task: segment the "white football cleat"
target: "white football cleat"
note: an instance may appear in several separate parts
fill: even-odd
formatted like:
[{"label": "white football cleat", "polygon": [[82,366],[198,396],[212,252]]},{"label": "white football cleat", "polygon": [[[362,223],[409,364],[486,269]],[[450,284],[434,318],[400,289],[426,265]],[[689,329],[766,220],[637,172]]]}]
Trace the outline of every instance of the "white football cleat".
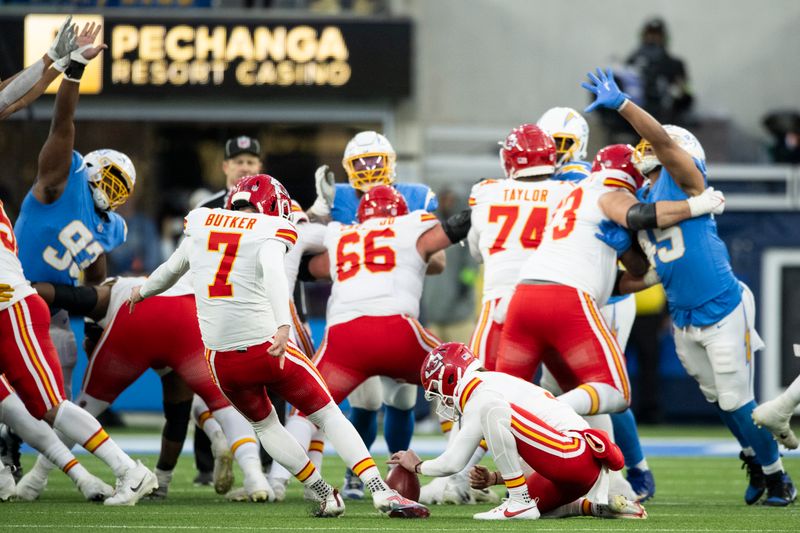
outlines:
[{"label": "white football cleat", "polygon": [[249,476],[245,477],[243,482],[244,488],[247,493],[249,500],[255,502],[260,502],[275,501],[275,495],[271,487],[263,473],[259,472],[257,475]]},{"label": "white football cleat", "polygon": [[626,500],[634,501],[638,500],[638,496],[635,492],[630,484],[624,477],[620,471],[609,471],[609,483],[608,494],[610,499],[614,496],[619,495],[623,496]]},{"label": "white football cleat", "polygon": [[448,478],[444,477],[437,477],[428,483],[422,486],[420,492],[419,502],[427,505],[438,504],[442,503],[444,489],[447,483]]},{"label": "white football cleat", "polygon": [[471,489],[467,476],[461,473],[457,473],[446,478],[446,482],[442,496],[442,503],[446,504],[461,505],[468,505],[476,503],[472,496]]},{"label": "white football cleat", "polygon": [[271,487],[274,494],[274,500],[277,502],[281,502],[285,500],[289,480],[271,479],[268,478],[268,481]]},{"label": "white football cleat", "polygon": [[496,504],[500,503],[500,497],[493,491],[489,488],[479,489],[470,488],[471,495],[473,500],[477,503],[489,503]]},{"label": "white football cleat", "polygon": [[115,490],[112,487],[95,476],[91,474],[89,474],[76,482],[76,486],[85,498],[89,501],[100,502],[112,496]]},{"label": "white football cleat", "polygon": [[142,464],[138,459],[135,466],[124,473],[122,477],[118,479],[116,488],[114,495],[104,501],[104,505],[111,506],[133,506],[142,498],[154,490],[158,488],[158,481],[156,475]]},{"label": "white football cleat", "polygon": [[520,502],[506,498],[500,505],[488,511],[474,514],[473,518],[477,520],[534,520],[539,519],[540,514],[535,501],[526,502]]},{"label": "white football cleat", "polygon": [[228,446],[227,441],[224,435],[221,431],[217,431],[210,439],[212,443],[212,454],[214,458],[214,464],[212,478],[215,491],[218,494],[225,494],[230,491],[234,483],[233,455]]},{"label": "white football cleat", "polygon": [[[16,494],[18,499],[25,501],[33,501],[39,498],[47,486],[48,478],[48,473],[35,466],[29,472],[25,474],[16,486]],[[37,460],[37,465],[39,464]]]},{"label": "white football cleat", "polygon": [[5,466],[0,469],[0,502],[8,501],[16,495],[14,478],[10,466]]},{"label": "white football cleat", "polygon": [[790,422],[793,412],[791,408],[786,408],[778,398],[765,402],[755,408],[752,414],[752,418],[756,425],[767,428],[783,446],[789,449],[794,449],[798,448],[799,440],[790,427]]},{"label": "white football cleat", "polygon": [[320,502],[319,498],[314,490],[313,490],[308,486],[304,486],[303,497],[305,501],[314,502]]},{"label": "white football cleat", "polygon": [[345,504],[337,489],[333,489],[333,491],[328,495],[324,501],[319,502],[319,508],[313,514],[317,517],[337,517],[343,515],[345,511]]},{"label": "white football cleat", "polygon": [[645,509],[640,503],[629,500],[619,494],[610,498],[609,504],[605,505],[601,504],[593,504],[594,515],[600,518],[617,519],[647,519],[647,513]]},{"label": "white football cleat", "polygon": [[394,490],[377,491],[372,493],[374,507],[379,511],[387,514],[393,518],[426,518],[431,514],[426,506],[404,497]]}]

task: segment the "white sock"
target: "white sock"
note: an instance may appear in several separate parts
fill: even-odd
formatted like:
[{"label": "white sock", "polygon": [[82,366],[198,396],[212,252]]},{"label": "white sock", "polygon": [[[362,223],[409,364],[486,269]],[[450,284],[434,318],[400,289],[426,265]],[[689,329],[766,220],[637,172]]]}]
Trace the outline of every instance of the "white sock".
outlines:
[{"label": "white sock", "polygon": [[585,383],[557,397],[560,400],[568,404],[581,416],[592,415],[600,413],[611,413],[623,410],[629,405],[621,391],[605,383],[592,382],[590,383]]},{"label": "white sock", "polygon": [[782,464],[782,460],[780,458],[773,463],[769,465],[762,466],[762,469],[765,475],[774,474],[774,473],[783,472],[784,469]]},{"label": "white sock", "polygon": [[75,403],[78,406],[94,417],[99,415],[109,407],[110,403],[102,400],[97,399],[89,395],[84,391],[82,391]]},{"label": "white sock", "polygon": [[168,488],[173,476],[173,470],[162,470],[156,467],[154,471],[158,481],[159,488]]},{"label": "white sock", "polygon": [[317,469],[321,470],[322,466],[324,450],[324,433],[320,430],[317,429],[311,438],[308,449],[308,455]]},{"label": "white sock", "polygon": [[130,469],[135,467],[136,463],[115,444],[96,419],[87,412],[68,401],[64,401],[58,408],[53,427],[74,441],[79,442],[88,451],[96,456],[108,465],[118,478]]},{"label": "white sock", "polygon": [[[320,428],[349,468],[357,475],[371,492],[376,492],[389,490],[384,482],[373,459],[370,455],[363,441],[353,426],[334,403],[330,402],[329,404],[308,416],[308,421]],[[306,445],[311,440],[309,435]]]},{"label": "white sock", "polygon": [[511,407],[498,401],[498,405],[488,406],[481,411],[481,426],[495,463],[501,474],[511,499],[518,502],[527,503],[531,501],[516,444],[516,440],[510,430],[511,418]]},{"label": "white sock", "polygon": [[633,467],[643,471],[647,471],[649,470],[649,466],[646,459],[644,459],[637,464]]},{"label": "white sock", "polygon": [[800,402],[800,377],[799,375],[779,397],[787,408],[789,408],[793,411]]}]

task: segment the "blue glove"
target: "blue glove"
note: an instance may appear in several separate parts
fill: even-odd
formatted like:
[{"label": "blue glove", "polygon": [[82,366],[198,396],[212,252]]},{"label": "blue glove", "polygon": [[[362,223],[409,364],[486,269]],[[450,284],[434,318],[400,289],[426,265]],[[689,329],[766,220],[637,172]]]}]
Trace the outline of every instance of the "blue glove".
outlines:
[{"label": "blue glove", "polygon": [[622,106],[625,101],[630,99],[630,96],[620,90],[614,78],[613,73],[610,68],[605,72],[598,68],[596,68],[597,76],[590,72],[587,75],[592,83],[582,82],[581,86],[594,94],[596,98],[594,102],[584,109],[586,113],[590,112],[599,107],[604,107],[617,110]]},{"label": "blue glove", "polygon": [[596,233],[595,237],[616,251],[619,257],[628,250],[632,245],[631,235],[628,230],[609,220],[604,220],[599,227],[601,233]]}]

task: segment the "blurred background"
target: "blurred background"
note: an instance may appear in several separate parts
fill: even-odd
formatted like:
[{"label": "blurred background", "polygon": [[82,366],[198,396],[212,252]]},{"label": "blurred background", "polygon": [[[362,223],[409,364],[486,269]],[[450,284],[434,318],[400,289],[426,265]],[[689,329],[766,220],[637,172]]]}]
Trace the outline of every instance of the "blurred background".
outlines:
[{"label": "blurred background", "polygon": [[[345,143],[359,130],[374,129],[384,132],[398,151],[398,181],[424,182],[439,192],[442,217],[463,207],[471,185],[483,178],[501,176],[496,145],[513,126],[534,121],[550,106],[569,106],[581,110],[589,100],[579,85],[589,68],[612,65],[626,92],[661,120],[690,128],[706,148],[712,185],[726,192],[728,209],[717,221],[738,276],[754,290],[767,350],[759,354],[758,397],[773,397],[800,372],[800,361],[791,354],[800,326],[800,73],[793,62],[800,49],[800,4],[794,0],[771,0],[768,4],[738,0],[575,1],[567,3],[515,0],[83,0],[64,2],[0,0],[0,77],[10,76],[42,54],[66,13],[102,23],[106,51],[100,68],[84,78],[77,116],[77,150],[114,148],[131,155],[139,176],[134,197],[119,210],[129,224],[128,242],[110,255],[112,274],[149,274],[174,248],[186,211],[224,186],[223,145],[231,137],[246,135],[259,139],[266,171],[281,180],[304,208],[313,203],[315,167],[328,163],[344,181],[341,159]],[[634,409],[642,423],[719,422],[676,358],[662,296],[656,291],[638,299],[639,317],[626,355],[634,384]],[[36,174],[37,156],[48,131],[54,97],[46,96],[0,125],[0,195],[13,219]],[[423,319],[453,340],[466,340],[474,320],[481,271],[462,247],[448,250],[448,274],[427,281]],[[586,117],[591,127],[589,155],[609,142],[636,142],[633,132],[614,115],[594,113]],[[114,404],[118,411],[160,411],[160,383],[151,372]],[[309,285],[305,289],[315,340],[322,340],[326,286]]]}]

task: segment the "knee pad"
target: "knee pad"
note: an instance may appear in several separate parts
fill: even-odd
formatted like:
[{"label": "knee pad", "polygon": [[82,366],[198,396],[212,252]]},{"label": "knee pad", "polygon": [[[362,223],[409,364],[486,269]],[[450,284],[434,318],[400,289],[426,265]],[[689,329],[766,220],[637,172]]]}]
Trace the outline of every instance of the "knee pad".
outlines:
[{"label": "knee pad", "polygon": [[351,393],[348,397],[351,406],[369,411],[377,411],[381,408],[383,401],[383,389],[381,381],[379,377],[372,377],[363,382],[355,389]]},{"label": "knee pad", "polygon": [[752,388],[750,382],[750,369],[745,360],[745,355],[741,348],[729,344],[715,345],[708,346],[708,353],[714,373],[714,379],[716,391],[716,400],[723,411],[730,412],[735,410],[747,403],[753,398]]},{"label": "knee pad", "polygon": [[403,411],[411,409],[415,406],[417,398],[417,386],[406,383],[400,383],[392,379],[386,378],[382,378],[381,383],[383,391],[383,398],[386,405]]},{"label": "knee pad", "polygon": [[185,440],[191,413],[191,408],[192,402],[190,400],[177,403],[164,403],[163,406],[165,418],[165,423],[162,435],[165,439],[175,442],[182,442]]}]

